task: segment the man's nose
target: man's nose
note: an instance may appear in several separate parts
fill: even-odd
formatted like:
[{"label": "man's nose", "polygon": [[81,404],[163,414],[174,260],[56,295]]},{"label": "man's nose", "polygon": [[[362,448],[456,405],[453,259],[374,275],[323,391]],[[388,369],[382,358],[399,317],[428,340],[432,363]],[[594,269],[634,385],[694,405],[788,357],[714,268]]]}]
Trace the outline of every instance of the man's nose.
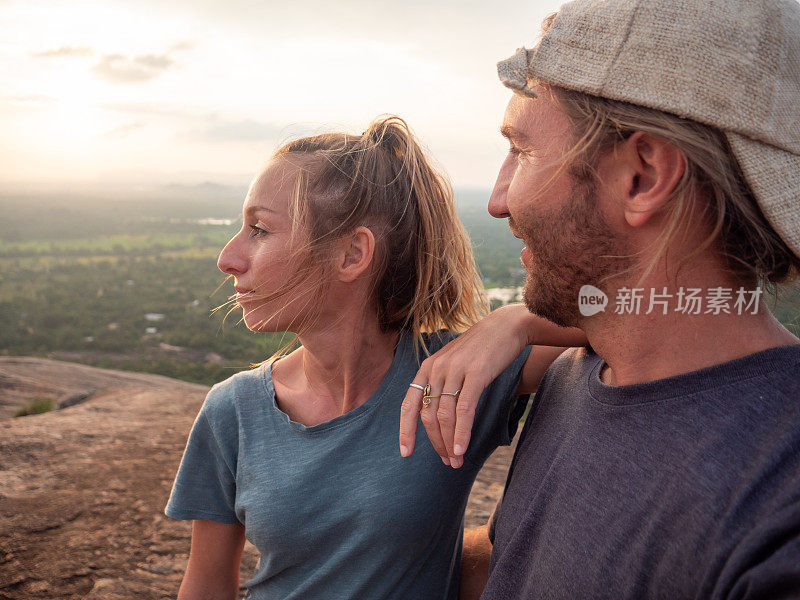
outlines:
[{"label": "man's nose", "polygon": [[226,245],[220,253],[217,264],[219,269],[226,274],[237,276],[243,273],[247,270],[247,266],[244,253],[240,249],[239,234],[236,234]]},{"label": "man's nose", "polygon": [[490,197],[488,205],[488,211],[494,218],[508,218],[510,215],[508,211],[507,200],[507,195],[513,174],[510,161],[514,157],[508,156],[504,162],[499,173]]}]

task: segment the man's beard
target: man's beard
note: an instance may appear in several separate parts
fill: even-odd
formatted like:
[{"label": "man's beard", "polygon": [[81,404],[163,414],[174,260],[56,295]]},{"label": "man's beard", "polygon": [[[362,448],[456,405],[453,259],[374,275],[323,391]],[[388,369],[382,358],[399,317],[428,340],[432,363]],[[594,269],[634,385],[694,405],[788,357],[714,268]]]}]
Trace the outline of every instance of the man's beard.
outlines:
[{"label": "man's beard", "polygon": [[[602,289],[607,279],[629,268],[631,261],[621,240],[610,229],[596,205],[593,183],[575,181],[573,185],[568,203],[559,209],[539,215],[534,223],[529,218],[525,222],[509,220],[510,226],[524,238],[530,254],[530,268],[526,267],[527,275],[523,292],[523,300],[529,311],[564,327],[578,326],[582,318],[578,308],[579,289],[586,283]],[[612,299],[615,294],[606,292]]]}]

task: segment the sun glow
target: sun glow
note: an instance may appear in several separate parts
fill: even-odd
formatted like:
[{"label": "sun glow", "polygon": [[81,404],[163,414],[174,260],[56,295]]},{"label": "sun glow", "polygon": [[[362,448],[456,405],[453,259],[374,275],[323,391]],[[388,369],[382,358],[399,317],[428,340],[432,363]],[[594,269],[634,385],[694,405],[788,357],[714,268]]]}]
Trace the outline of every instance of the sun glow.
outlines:
[{"label": "sun glow", "polygon": [[84,73],[61,73],[48,83],[48,88],[45,94],[54,99],[42,122],[43,127],[39,133],[51,144],[55,144],[65,149],[69,147],[74,148],[84,146],[93,142],[113,125],[113,121],[97,106],[103,99],[102,85],[94,81]]},{"label": "sun glow", "polygon": [[[131,179],[190,182],[214,180],[243,185],[279,142],[296,130],[346,129],[356,131],[379,113],[396,113],[405,118],[459,185],[491,185],[502,143],[495,131],[508,94],[496,80],[493,63],[530,38],[537,18],[528,13],[543,13],[560,0],[518,1],[520,16],[512,25],[491,8],[430,8],[424,3],[410,3],[399,9],[389,0],[331,5],[321,0],[298,3],[211,0],[207,2],[140,0],[0,0],[0,183],[105,177],[108,181],[126,172]],[[475,29],[481,28],[480,44],[464,43],[475,38]],[[392,19],[386,20],[387,8],[394,10]]]}]

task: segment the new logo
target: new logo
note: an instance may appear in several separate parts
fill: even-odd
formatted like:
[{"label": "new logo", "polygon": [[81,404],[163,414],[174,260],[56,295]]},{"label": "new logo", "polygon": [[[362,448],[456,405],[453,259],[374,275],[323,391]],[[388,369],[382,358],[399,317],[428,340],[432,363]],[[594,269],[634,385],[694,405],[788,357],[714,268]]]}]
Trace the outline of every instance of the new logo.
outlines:
[{"label": "new logo", "polygon": [[581,287],[578,298],[579,310],[583,316],[588,317],[604,311],[608,303],[608,297],[603,291],[591,285],[586,284]]}]

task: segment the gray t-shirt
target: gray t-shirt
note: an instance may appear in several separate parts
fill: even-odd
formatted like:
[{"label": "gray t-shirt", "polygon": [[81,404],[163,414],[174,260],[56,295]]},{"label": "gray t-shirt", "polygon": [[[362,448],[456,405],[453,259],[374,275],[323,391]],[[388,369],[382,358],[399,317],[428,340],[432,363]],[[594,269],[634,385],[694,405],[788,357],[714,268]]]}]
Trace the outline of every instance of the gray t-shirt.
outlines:
[{"label": "gray t-shirt", "polygon": [[643,384],[608,387],[598,377],[604,361],[589,349],[570,349],[551,366],[540,385],[517,448],[502,503],[496,508],[490,578],[481,600],[606,598],[621,599],[800,599],[800,344],[775,348],[704,369]]},{"label": "gray t-shirt", "polygon": [[[472,437],[463,468],[456,470],[444,465],[431,446],[423,427],[418,425],[415,453],[405,460],[399,455],[398,436],[401,403],[418,368],[410,333],[402,331],[391,366],[375,393],[362,405],[335,419],[310,427],[292,421],[277,407],[268,364],[236,375],[211,389],[194,423],[165,513],[177,519],[207,519],[223,523],[243,523],[246,537],[262,554],[256,572],[246,584],[253,598],[275,600],[292,599],[429,600],[457,598],[463,519],[468,495],[480,466],[498,445],[509,443],[528,398],[514,396],[530,346],[485,390],[479,402]],[[426,337],[432,353],[456,336],[444,330]]]}]

